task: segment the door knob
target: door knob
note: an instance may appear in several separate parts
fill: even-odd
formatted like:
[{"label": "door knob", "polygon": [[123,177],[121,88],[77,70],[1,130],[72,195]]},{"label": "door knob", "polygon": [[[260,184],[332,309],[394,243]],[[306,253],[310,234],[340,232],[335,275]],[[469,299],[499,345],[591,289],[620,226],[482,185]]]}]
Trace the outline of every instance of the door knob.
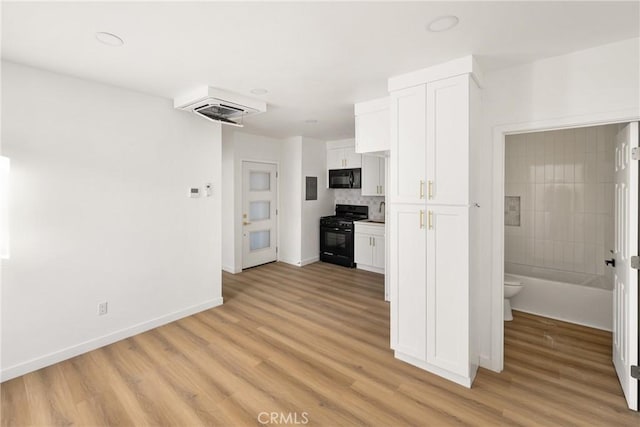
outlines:
[{"label": "door knob", "polygon": [[243,225],[247,226],[245,225],[249,225],[252,223],[244,221],[243,224]]},{"label": "door knob", "polygon": [[615,263],[615,258],[611,258],[613,259],[605,260],[605,264],[614,268],[615,268],[616,262]]}]

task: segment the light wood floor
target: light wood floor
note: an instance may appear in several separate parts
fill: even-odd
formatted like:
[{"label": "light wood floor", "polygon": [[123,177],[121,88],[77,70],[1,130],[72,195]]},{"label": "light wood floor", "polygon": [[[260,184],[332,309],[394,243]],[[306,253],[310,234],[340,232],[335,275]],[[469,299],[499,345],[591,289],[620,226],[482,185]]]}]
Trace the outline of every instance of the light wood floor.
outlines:
[{"label": "light wood floor", "polygon": [[163,425],[186,426],[209,425],[257,425],[260,412],[279,412],[301,423],[308,419],[310,425],[444,426],[449,425],[550,425],[640,426],[640,415],[627,410],[611,364],[611,334],[520,313],[506,327],[506,369],[500,375],[481,369],[471,391],[394,359],[389,348],[389,307],[383,300],[383,281],[380,275],[319,263],[300,268],[275,263],[234,275],[224,275],[224,305],[1,384],[2,426],[51,425]]}]

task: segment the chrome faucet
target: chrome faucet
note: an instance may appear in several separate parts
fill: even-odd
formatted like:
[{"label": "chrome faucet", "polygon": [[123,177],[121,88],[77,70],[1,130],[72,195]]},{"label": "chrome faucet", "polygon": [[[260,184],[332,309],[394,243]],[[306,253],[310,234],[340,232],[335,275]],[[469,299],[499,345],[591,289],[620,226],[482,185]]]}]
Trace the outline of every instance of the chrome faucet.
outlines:
[{"label": "chrome faucet", "polygon": [[383,206],[387,206],[386,205],[384,201],[381,201],[380,203],[378,212],[381,213],[383,212]]}]

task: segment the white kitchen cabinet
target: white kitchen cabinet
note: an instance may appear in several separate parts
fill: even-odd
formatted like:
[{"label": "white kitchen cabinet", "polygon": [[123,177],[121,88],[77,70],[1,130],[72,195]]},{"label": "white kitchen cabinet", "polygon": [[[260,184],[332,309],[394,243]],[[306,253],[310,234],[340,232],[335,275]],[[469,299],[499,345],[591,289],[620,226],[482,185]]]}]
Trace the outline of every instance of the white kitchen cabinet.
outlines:
[{"label": "white kitchen cabinet", "polygon": [[355,236],[354,259],[358,268],[379,273],[384,274],[385,270],[385,227],[384,223],[355,222]]},{"label": "white kitchen cabinet", "polygon": [[426,360],[426,318],[427,314],[426,281],[426,235],[424,227],[425,206],[421,204],[396,204],[390,206],[390,273],[390,294],[391,316],[391,348],[397,352],[421,360]]},{"label": "white kitchen cabinet", "polygon": [[385,196],[385,159],[386,158],[372,155],[362,154],[362,173],[361,192],[362,196]]},{"label": "white kitchen cabinet", "polygon": [[354,256],[354,260],[356,263],[356,265],[373,265],[373,253],[371,249],[371,235],[364,233],[355,231]]},{"label": "white kitchen cabinet", "polygon": [[474,84],[469,75],[465,74],[426,84],[426,117],[427,121],[426,148],[426,190],[428,203],[447,204],[469,204],[469,137],[470,85]]},{"label": "white kitchen cabinet", "polygon": [[327,149],[327,170],[340,169],[344,168],[344,149]]},{"label": "white kitchen cabinet", "polygon": [[327,149],[327,170],[338,169],[343,169],[362,168],[362,163],[361,154],[355,152],[354,146],[349,147],[333,148]]},{"label": "white kitchen cabinet", "polygon": [[345,158],[345,167],[350,169],[353,168],[362,168],[362,155],[355,152],[355,147],[351,147],[346,149],[344,154]]},{"label": "white kitchen cabinet", "polygon": [[469,377],[469,357],[470,319],[469,310],[469,208],[462,206],[444,206],[430,205],[426,211],[426,273],[427,329],[426,362],[463,377]]},{"label": "white kitchen cabinet", "polygon": [[426,84],[396,91],[391,94],[391,104],[390,145],[392,154],[390,158],[390,187],[388,193],[390,203],[419,203],[424,199],[426,136]]},{"label": "white kitchen cabinet", "polygon": [[470,252],[471,234],[476,235],[477,222],[470,222],[470,209],[474,209],[474,192],[480,187],[473,183],[479,170],[474,160],[477,117],[479,113],[479,89],[475,80],[475,63],[471,57],[391,79],[391,138],[389,190],[390,213],[389,274],[391,282],[391,336],[395,357],[470,388],[479,363],[477,347],[472,328],[475,321],[471,296],[476,294],[470,271],[476,268],[476,254]]},{"label": "white kitchen cabinet", "polygon": [[389,97],[359,103],[354,105],[355,119],[355,152],[360,153],[384,152],[390,149],[390,122]]}]

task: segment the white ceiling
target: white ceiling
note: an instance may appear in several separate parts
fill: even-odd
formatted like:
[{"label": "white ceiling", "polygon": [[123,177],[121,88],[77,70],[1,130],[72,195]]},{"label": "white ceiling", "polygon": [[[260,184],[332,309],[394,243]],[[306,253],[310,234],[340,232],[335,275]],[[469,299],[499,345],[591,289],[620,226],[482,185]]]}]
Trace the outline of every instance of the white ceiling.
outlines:
[{"label": "white ceiling", "polygon": [[[329,139],[353,136],[353,103],[386,95],[386,78],[473,53],[486,71],[639,36],[639,2],[501,2],[253,3],[176,3],[154,2],[130,3],[2,3],[2,57],[8,60],[169,98],[200,85],[208,85],[248,95],[253,88],[267,88],[269,93],[260,97],[268,102],[268,112],[246,119],[248,131],[278,137],[301,135]],[[436,16],[456,14],[461,23],[448,33],[430,33],[424,28]],[[113,32],[124,39],[126,45],[116,48],[99,44],[94,37],[96,31]],[[306,124],[305,119],[317,119],[318,124]]]}]

